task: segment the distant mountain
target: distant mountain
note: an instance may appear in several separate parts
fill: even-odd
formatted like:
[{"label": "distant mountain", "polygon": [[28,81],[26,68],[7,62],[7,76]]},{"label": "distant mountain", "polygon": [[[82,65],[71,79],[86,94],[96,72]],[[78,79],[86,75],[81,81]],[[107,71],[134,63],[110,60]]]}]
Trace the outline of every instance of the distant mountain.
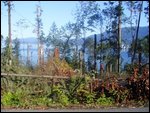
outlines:
[{"label": "distant mountain", "polygon": [[19,38],[20,43],[26,43],[33,44],[37,44],[38,42],[37,38],[33,37],[29,37],[27,38]]},{"label": "distant mountain", "polygon": [[[127,41],[125,42],[129,44],[132,40],[132,36],[131,32],[130,27],[124,27],[126,28],[122,28],[121,32],[122,38],[122,40]],[[142,38],[149,34],[149,27],[147,26],[145,27],[139,27],[138,38]],[[100,34],[96,34],[97,38],[97,41],[99,41],[101,37]],[[87,37],[88,38],[93,38],[94,40],[94,34]],[[104,37],[107,37],[107,33],[105,32],[103,33]],[[83,41],[81,38],[80,41],[77,41],[81,43],[80,44],[82,43],[83,45]]]},{"label": "distant mountain", "polygon": [[[125,27],[127,28],[122,28],[122,39],[125,43],[122,42],[122,47],[121,56],[123,59],[122,66],[124,66],[127,62],[130,63],[130,59],[132,59],[128,57],[128,53],[127,53],[129,46],[130,45],[132,40],[132,36],[131,31],[129,27]],[[149,34],[149,27],[139,27],[138,39],[139,37],[140,39],[144,37]],[[85,38],[85,40],[90,39],[92,42],[89,44],[92,45],[94,41],[94,35],[95,34],[91,35]],[[78,45],[82,45],[83,43],[83,39],[79,39],[78,41]],[[97,43],[99,42],[101,37],[100,38],[100,34],[96,34],[97,38]],[[105,32],[103,33],[104,37],[108,37],[107,33]]]},{"label": "distant mountain", "polygon": [[[129,42],[130,43],[132,39],[132,37],[130,27],[124,27],[126,28],[122,28],[122,39],[126,41],[128,43]],[[26,43],[33,44],[37,44],[38,41],[37,38],[33,37],[28,37],[26,38],[19,38],[20,43]],[[145,36],[149,34],[149,27],[147,26],[145,27],[139,27],[139,31],[138,36],[139,38],[143,38]],[[82,45],[83,43],[83,39],[79,39],[78,41],[78,45]],[[86,39],[89,38],[94,38],[94,33],[93,35],[87,36]],[[100,38],[100,34],[96,34],[97,35],[97,39],[99,42]],[[105,38],[107,35],[107,33],[106,32],[103,33],[104,35]],[[69,41],[71,42],[75,40],[73,39],[71,40]]]},{"label": "distant mountain", "polygon": [[[21,54],[23,62],[26,62],[27,58],[27,44],[31,44],[32,45],[30,50],[31,54],[32,58],[31,56],[31,62],[32,60],[33,64],[37,64],[38,55],[37,50],[38,47],[37,46],[38,41],[36,37],[28,37],[26,38],[19,38],[20,43],[22,44],[20,48],[21,50]],[[125,27],[127,28],[122,28],[122,39],[125,40],[128,45],[130,44],[132,39],[130,29],[129,27]],[[141,38],[149,34],[149,27],[140,27],[139,30],[139,36],[137,37]],[[126,51],[124,51],[123,53],[122,51],[122,56],[124,60],[123,64],[127,63],[125,62],[130,62],[130,60],[128,56]],[[83,40],[84,39],[80,38],[77,43],[78,43],[78,44],[81,48],[82,43],[83,45]],[[91,38],[94,42],[93,38],[94,40],[94,35],[95,34],[91,35],[85,38],[86,39]],[[100,34],[96,34],[97,36],[97,41],[101,40],[100,39]],[[107,34],[107,33],[105,32],[103,33],[106,38]],[[74,39],[73,39],[71,40],[70,41],[70,42],[74,42]],[[3,45],[4,45],[3,41],[2,44]],[[44,48],[46,48],[45,46]]]},{"label": "distant mountain", "polygon": [[[138,38],[142,38],[149,34],[149,27],[147,26],[143,27],[139,27],[139,29]],[[131,35],[132,37],[131,32],[131,31],[129,27],[125,27],[127,28],[123,28],[122,31],[122,35],[123,39],[128,39],[128,40],[132,39]]]}]

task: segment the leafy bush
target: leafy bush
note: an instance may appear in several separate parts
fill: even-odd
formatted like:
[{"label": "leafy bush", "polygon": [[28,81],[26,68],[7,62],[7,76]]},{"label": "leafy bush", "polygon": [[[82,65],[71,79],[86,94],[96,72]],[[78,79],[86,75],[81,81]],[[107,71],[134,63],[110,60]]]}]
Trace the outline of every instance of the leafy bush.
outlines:
[{"label": "leafy bush", "polygon": [[74,103],[78,103],[77,96],[77,89],[82,85],[80,84],[84,83],[84,79],[79,77],[72,77],[69,79],[65,81],[63,80],[62,79],[61,84],[62,88],[61,88],[65,94],[66,94],[69,99],[69,101]]},{"label": "leafy bush", "polygon": [[69,103],[69,99],[66,95],[61,89],[61,86],[59,85],[55,85],[57,86],[54,86],[52,91],[51,96],[54,102],[57,102],[62,104],[63,105],[68,105]]},{"label": "leafy bush", "polygon": [[113,96],[111,96],[117,103],[121,103],[125,101],[126,101],[126,100],[128,96],[129,92],[126,88],[122,88],[120,87],[116,90],[109,90],[109,93]]},{"label": "leafy bush", "polygon": [[111,76],[102,81],[100,81],[97,79],[92,79],[88,76],[84,77],[70,77],[72,78],[66,80],[58,81],[60,83],[54,84],[50,83],[48,79],[38,78],[15,77],[3,77],[1,81],[2,83],[2,89],[1,87],[2,93],[1,92],[2,100],[2,105],[7,106],[23,107],[42,106],[58,106],[58,105],[62,106],[66,106],[72,103],[75,104],[79,104],[94,105],[96,104],[104,106],[109,106],[113,104],[115,102],[119,103],[128,102],[127,99],[132,101],[133,100],[139,100],[144,102],[149,99],[149,75],[146,71],[141,77],[134,78],[134,76],[128,78],[127,81],[118,81],[121,80],[116,77]]},{"label": "leafy bush", "polygon": [[2,98],[2,105],[9,106],[19,106],[21,101],[21,99],[23,96],[20,90],[16,90],[18,91],[14,93],[10,92],[8,92],[4,93],[3,97]]},{"label": "leafy bush", "polygon": [[98,77],[95,75],[98,75],[98,72],[94,70],[92,70],[87,74],[91,77],[95,77],[93,78]]},{"label": "leafy bush", "polygon": [[113,99],[110,97],[106,97],[105,94],[103,96],[97,99],[96,103],[103,106],[108,106],[113,104]]},{"label": "leafy bush", "polygon": [[129,99],[132,100],[143,100],[141,101],[145,100],[143,101],[149,100],[149,73],[145,74],[147,75],[143,74],[142,75],[141,77],[137,76],[139,77],[132,76],[126,79],[128,83],[129,95],[130,95]]},{"label": "leafy bush", "polygon": [[77,90],[77,98],[80,103],[85,103],[89,104],[94,102],[95,97],[95,93],[91,93],[89,89],[89,84],[87,84],[88,82],[85,78],[85,83],[82,83],[78,89]]},{"label": "leafy bush", "polygon": [[94,103],[95,95],[94,93],[88,93],[86,96],[86,103],[89,104]]},{"label": "leafy bush", "polygon": [[31,101],[32,105],[43,106],[50,106],[51,103],[52,105],[52,99],[51,98],[43,97],[35,97],[37,98],[33,98]]},{"label": "leafy bush", "polygon": [[134,70],[134,68],[138,68],[138,64],[127,64],[129,63],[125,64],[124,69],[128,74],[133,74]]}]

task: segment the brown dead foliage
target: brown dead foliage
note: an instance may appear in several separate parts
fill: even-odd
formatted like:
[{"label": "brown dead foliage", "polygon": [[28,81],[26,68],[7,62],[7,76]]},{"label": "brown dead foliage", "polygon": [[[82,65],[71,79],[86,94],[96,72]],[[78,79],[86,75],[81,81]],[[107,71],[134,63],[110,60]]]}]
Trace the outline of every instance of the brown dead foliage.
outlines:
[{"label": "brown dead foliage", "polygon": [[53,57],[51,56],[48,60],[48,61],[44,63],[37,68],[35,72],[35,74],[43,75],[58,76],[72,76],[76,73],[74,71],[68,64],[65,60],[61,60],[59,57],[59,50],[57,47],[54,51],[54,53]]}]

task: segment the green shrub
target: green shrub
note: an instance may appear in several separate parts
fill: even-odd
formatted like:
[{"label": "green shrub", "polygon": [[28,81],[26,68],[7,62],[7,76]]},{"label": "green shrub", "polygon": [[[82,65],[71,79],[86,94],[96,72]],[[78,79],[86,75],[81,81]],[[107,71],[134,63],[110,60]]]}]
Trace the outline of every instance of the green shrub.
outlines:
[{"label": "green shrub", "polygon": [[103,106],[108,106],[113,104],[113,99],[110,97],[106,97],[105,94],[103,96],[97,99],[96,103]]},{"label": "green shrub", "polygon": [[96,93],[91,93],[88,88],[86,84],[81,84],[79,88],[77,90],[77,98],[80,103],[85,103],[89,104],[94,102],[95,94]]},{"label": "green shrub", "polygon": [[8,92],[4,93],[4,94],[2,98],[2,105],[9,106],[16,106],[20,105],[20,101],[22,97],[20,92],[13,93],[11,92]]},{"label": "green shrub", "polygon": [[61,82],[61,89],[69,99],[70,102],[73,103],[77,103],[75,104],[79,103],[77,99],[77,92],[79,88],[81,85],[82,84],[86,81],[82,78],[78,77],[71,77],[71,78],[65,81],[63,79]]},{"label": "green shrub", "polygon": [[77,98],[71,98],[73,99],[69,101],[74,104],[79,104],[79,100],[78,102]]},{"label": "green shrub", "polygon": [[87,74],[91,77],[95,77],[93,78],[97,77],[98,73],[97,71],[93,70],[92,70]]},{"label": "green shrub", "polygon": [[69,98],[67,96],[62,90],[60,85],[56,85],[58,86],[54,86],[52,91],[52,95],[51,93],[53,101],[58,102],[56,103],[61,103],[63,105],[68,105],[69,103]]},{"label": "green shrub", "polygon": [[48,105],[52,104],[52,99],[51,98],[43,97],[36,97],[31,100],[32,105],[45,106],[50,106]]},{"label": "green shrub", "polygon": [[94,103],[95,94],[91,93],[88,93],[86,96],[86,103],[89,104]]},{"label": "green shrub", "polygon": [[64,105],[68,105],[69,103],[69,98],[63,93],[62,93],[59,98],[59,102]]},{"label": "green shrub", "polygon": [[114,102],[120,103],[124,102],[128,96],[129,94],[129,90],[124,88],[120,88],[116,90],[109,90],[109,94],[111,94],[113,99],[116,101]]}]

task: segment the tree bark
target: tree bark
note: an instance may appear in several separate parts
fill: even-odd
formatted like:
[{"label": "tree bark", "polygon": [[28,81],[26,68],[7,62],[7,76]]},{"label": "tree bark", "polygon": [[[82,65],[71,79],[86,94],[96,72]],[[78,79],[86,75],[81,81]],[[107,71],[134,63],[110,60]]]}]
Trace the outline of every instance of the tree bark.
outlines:
[{"label": "tree bark", "polygon": [[121,11],[122,13],[121,8],[122,3],[123,2],[119,1],[119,11],[118,24],[118,73],[120,73],[120,57],[121,43]]},{"label": "tree bark", "polygon": [[94,36],[94,70],[96,71],[97,70],[96,67],[96,50],[97,40],[96,33]]},{"label": "tree bark", "polygon": [[139,14],[138,24],[136,33],[136,37],[134,47],[134,51],[131,62],[133,63],[134,61],[136,52],[137,46],[138,35],[140,22],[141,15],[143,3],[143,1],[142,1]]},{"label": "tree bark", "polygon": [[11,56],[12,53],[11,48],[12,50],[12,45],[11,32],[11,1],[8,1],[8,24],[9,28],[8,32],[9,40],[9,46],[10,52],[9,56],[10,54],[9,64],[11,67],[12,61],[12,54]]}]

